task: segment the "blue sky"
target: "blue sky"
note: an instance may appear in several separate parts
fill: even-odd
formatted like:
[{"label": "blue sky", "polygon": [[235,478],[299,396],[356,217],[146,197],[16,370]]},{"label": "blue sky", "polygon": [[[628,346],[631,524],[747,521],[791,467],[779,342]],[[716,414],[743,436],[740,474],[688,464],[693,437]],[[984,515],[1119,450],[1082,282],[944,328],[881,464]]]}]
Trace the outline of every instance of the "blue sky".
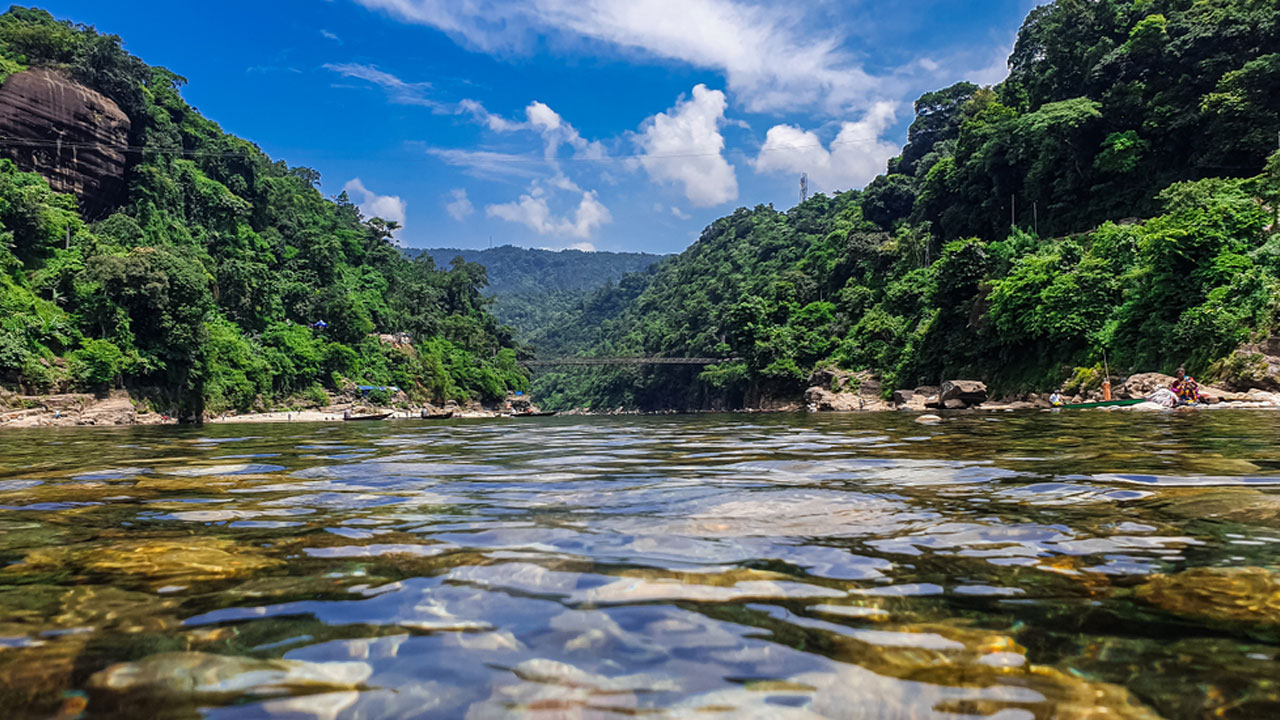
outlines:
[{"label": "blue sky", "polygon": [[41,4],[55,15],[120,35],[131,52],[190,79],[184,97],[225,129],[257,143],[274,158],[320,170],[326,195],[346,191],[367,212],[403,222],[399,241],[413,247],[480,247],[506,245],[677,253],[689,245],[707,223],[742,206],[795,204],[802,171],[817,192],[864,186],[899,151],[918,95],[964,79],[988,84],[1003,79],[1005,58],[1032,0],[810,0],[804,3],[755,0],[272,0],[174,3],[170,0],[52,0]]}]

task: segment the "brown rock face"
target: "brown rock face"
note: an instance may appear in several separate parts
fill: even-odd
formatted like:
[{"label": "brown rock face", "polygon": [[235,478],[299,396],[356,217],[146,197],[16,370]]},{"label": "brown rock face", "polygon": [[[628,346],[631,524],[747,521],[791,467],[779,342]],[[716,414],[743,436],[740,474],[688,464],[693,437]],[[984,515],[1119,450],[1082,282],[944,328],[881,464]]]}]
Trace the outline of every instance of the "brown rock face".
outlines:
[{"label": "brown rock face", "polygon": [[1231,355],[1216,363],[1210,368],[1209,377],[1215,379],[1231,390],[1244,391],[1255,388],[1271,391],[1280,391],[1280,337],[1271,337],[1263,342],[1256,344],[1247,344],[1240,347]]},{"label": "brown rock face", "polygon": [[125,154],[120,150],[128,144],[130,121],[127,115],[109,98],[49,70],[33,69],[10,76],[0,88],[0,153],[16,161],[22,170],[36,172],[45,177],[55,191],[77,194],[85,210],[93,214],[118,204],[124,189]]},{"label": "brown rock face", "polygon": [[1169,388],[1176,378],[1170,376],[1152,372],[1133,375],[1126,379],[1116,392],[1116,397],[1123,399],[1142,398],[1150,396],[1156,389]]},{"label": "brown rock face", "polygon": [[806,405],[811,411],[836,412],[879,411],[893,409],[881,398],[882,384],[873,374],[865,372],[853,373],[833,368],[824,368],[814,372],[809,379],[810,387],[804,395]]},{"label": "brown rock face", "polygon": [[959,409],[980,405],[988,400],[988,393],[985,384],[979,381],[955,380],[950,380],[943,383],[936,400],[931,400],[927,405],[932,408]]}]

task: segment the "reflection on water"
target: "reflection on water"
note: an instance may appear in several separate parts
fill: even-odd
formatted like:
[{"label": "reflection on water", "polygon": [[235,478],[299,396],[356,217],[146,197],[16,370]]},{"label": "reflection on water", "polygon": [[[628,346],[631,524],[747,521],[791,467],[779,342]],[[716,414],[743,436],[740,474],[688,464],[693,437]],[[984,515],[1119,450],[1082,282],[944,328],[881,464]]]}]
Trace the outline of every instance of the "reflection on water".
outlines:
[{"label": "reflection on water", "polygon": [[0,707],[12,718],[261,717],[314,718],[910,718],[1026,720],[1280,717],[1280,487],[1280,413],[1227,411],[1175,417],[1089,413],[968,415],[923,428],[906,416],[728,416],[265,426],[18,431],[0,434]]}]

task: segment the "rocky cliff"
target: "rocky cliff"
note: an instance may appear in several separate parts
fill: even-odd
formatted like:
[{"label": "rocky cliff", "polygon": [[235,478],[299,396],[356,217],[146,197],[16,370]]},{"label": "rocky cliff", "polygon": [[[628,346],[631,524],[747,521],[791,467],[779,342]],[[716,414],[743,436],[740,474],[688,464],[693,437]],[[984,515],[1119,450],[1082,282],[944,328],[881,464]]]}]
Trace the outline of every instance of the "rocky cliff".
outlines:
[{"label": "rocky cliff", "polygon": [[130,119],[111,99],[49,70],[33,69],[10,76],[0,88],[0,154],[15,160],[22,169],[43,175],[55,190],[75,194],[90,217],[117,204],[125,188],[124,178],[126,158],[121,149],[128,145]]}]

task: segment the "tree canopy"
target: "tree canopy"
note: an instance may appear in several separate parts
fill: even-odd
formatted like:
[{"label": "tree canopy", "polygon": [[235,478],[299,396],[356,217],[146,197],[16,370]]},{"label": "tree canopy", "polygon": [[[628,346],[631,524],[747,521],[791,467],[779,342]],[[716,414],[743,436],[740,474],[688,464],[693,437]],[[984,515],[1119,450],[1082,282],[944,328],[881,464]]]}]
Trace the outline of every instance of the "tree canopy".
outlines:
[{"label": "tree canopy", "polygon": [[[528,386],[511,332],[489,314],[484,267],[464,260],[440,269],[429,256],[410,261],[394,243],[395,224],[364,216],[345,196],[323,198],[316,171],[271,160],[253,144],[225,133],[181,99],[182,78],[165,69],[150,67],[125,51],[119,38],[59,20],[40,10],[15,7],[0,17],[0,73],[8,75],[32,66],[53,69],[115,100],[132,121],[126,199],[105,218],[84,218],[74,197],[54,193],[43,178],[0,160],[0,379],[35,391],[124,385],[148,390],[188,420],[209,412],[269,406],[358,384],[397,385],[419,400],[495,399]],[[383,343],[379,334],[410,333],[412,348]]]},{"label": "tree canopy", "polygon": [[1105,352],[1113,370],[1206,370],[1251,337],[1276,331],[1279,278],[1277,216],[1280,119],[1280,5],[1264,0],[1059,0],[1032,10],[1020,31],[1004,82],[988,88],[964,82],[920,97],[904,151],[864,190],[815,197],[783,213],[768,206],[740,210],[711,224],[689,250],[630,280],[632,299],[603,314],[617,290],[603,291],[545,337],[569,338],[579,352],[736,358],[700,373],[636,368],[540,376],[535,387],[561,406],[710,407],[747,405],[766,395],[797,396],[814,368],[829,365],[881,373],[889,386],[912,387],[958,376],[981,377],[1003,390],[1054,388],[1077,367],[1099,365]]}]

